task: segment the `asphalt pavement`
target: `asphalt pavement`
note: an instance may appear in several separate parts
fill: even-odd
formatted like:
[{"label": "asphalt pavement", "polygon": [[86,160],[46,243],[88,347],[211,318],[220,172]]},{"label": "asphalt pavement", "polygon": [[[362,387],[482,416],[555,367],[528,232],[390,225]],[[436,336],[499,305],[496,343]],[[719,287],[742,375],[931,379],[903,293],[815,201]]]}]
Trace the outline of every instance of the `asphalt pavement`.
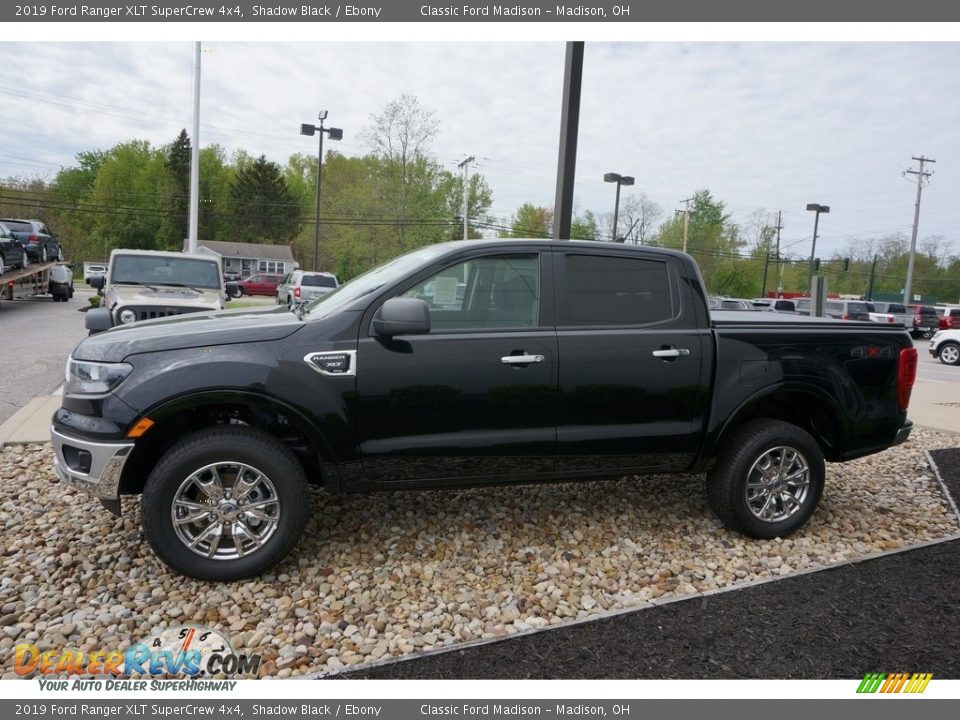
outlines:
[{"label": "asphalt pavement", "polygon": [[3,300],[0,305],[0,425],[36,397],[53,393],[63,383],[65,361],[72,350],[87,334],[84,324],[84,314],[77,310],[88,305],[92,290],[78,286],[72,299],[65,303],[54,302],[49,295],[22,300]]}]

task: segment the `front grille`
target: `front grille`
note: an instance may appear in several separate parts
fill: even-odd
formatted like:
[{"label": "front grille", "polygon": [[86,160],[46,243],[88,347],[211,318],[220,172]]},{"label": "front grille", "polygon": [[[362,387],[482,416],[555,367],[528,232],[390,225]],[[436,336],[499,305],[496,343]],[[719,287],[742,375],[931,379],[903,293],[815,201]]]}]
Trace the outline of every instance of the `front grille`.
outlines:
[{"label": "front grille", "polygon": [[197,308],[170,306],[147,306],[143,307],[133,306],[127,306],[117,311],[118,318],[120,310],[131,309],[136,313],[137,321],[162,318],[183,314],[206,311],[211,309],[207,308]]}]

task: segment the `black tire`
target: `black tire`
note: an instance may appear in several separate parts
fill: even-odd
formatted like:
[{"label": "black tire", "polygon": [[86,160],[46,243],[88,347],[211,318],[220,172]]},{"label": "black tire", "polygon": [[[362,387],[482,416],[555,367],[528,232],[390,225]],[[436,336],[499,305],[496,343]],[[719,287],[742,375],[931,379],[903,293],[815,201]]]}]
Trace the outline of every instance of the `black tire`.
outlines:
[{"label": "black tire", "polygon": [[[769,539],[788,536],[804,525],[816,509],[824,488],[825,470],[823,454],[817,442],[801,428],[778,420],[762,419],[747,422],[724,440],[723,445],[729,449],[721,455],[707,477],[707,497],[709,505],[725,527],[754,538]],[[788,473],[806,471],[800,478],[807,480],[804,493],[797,485],[776,478],[764,479],[755,465],[766,458],[776,461],[778,457],[789,457],[796,452],[798,460],[789,460]],[[790,497],[800,496],[799,503],[783,502],[784,494]],[[762,519],[760,513],[771,509],[770,517]],[[796,494],[787,492],[793,488]],[[752,489],[747,486],[751,480]]]},{"label": "black tire", "polygon": [[46,263],[48,260],[48,253],[46,245],[41,245],[40,258],[41,263]]},{"label": "black tire", "polygon": [[938,358],[942,364],[954,366],[960,364],[960,344],[951,341],[942,343],[938,349]]},{"label": "black tire", "polygon": [[[141,501],[144,532],[152,548],[162,561],[177,572],[202,580],[229,581],[251,577],[271,568],[286,556],[298,542],[309,516],[309,498],[306,479],[301,465],[291,451],[273,436],[255,429],[223,426],[199,431],[181,440],[165,453],[148,477]],[[186,544],[192,534],[198,537],[215,525],[227,525],[228,520],[213,518],[224,506],[235,515],[241,515],[235,498],[231,507],[228,493],[216,505],[209,496],[197,494],[195,504],[210,506],[208,523],[181,523],[175,528],[172,516],[173,501],[178,495],[190,502],[189,491],[192,486],[200,487],[199,482],[188,485],[190,479],[204,476],[203,469],[215,464],[220,472],[224,466],[247,464],[265,478],[269,487],[260,497],[261,483],[252,490],[255,500],[277,506],[276,517],[263,522],[264,530],[272,528],[260,547],[238,557],[213,558],[201,556]],[[236,549],[235,535],[217,537],[229,538],[225,547],[214,546],[214,552],[229,554],[230,545]],[[232,478],[227,473],[222,482],[224,490],[234,489],[238,473]],[[250,522],[244,521],[245,532],[249,532]],[[254,518],[256,532],[260,523]],[[240,521],[230,523],[234,528]]]}]

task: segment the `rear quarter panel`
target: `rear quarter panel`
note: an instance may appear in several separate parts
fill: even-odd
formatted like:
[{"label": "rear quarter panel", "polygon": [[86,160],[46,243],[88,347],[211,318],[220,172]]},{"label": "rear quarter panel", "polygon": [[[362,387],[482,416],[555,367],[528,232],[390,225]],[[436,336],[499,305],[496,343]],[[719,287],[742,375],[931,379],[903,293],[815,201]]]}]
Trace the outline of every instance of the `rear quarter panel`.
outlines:
[{"label": "rear quarter panel", "polygon": [[[867,322],[835,321],[786,316],[770,321],[749,321],[721,318],[714,321],[716,344],[715,384],[708,428],[703,449],[704,459],[714,455],[721,445],[725,432],[751,413],[751,408],[780,397],[788,413],[783,419],[801,422],[812,407],[823,414],[820,425],[835,423],[835,428],[822,428],[825,434],[835,433],[836,441],[824,449],[827,460],[845,460],[889,447],[907,418],[898,406],[896,388],[900,350],[913,346],[908,334],[898,326],[887,327]],[[792,407],[798,416],[791,418],[789,412]]]}]

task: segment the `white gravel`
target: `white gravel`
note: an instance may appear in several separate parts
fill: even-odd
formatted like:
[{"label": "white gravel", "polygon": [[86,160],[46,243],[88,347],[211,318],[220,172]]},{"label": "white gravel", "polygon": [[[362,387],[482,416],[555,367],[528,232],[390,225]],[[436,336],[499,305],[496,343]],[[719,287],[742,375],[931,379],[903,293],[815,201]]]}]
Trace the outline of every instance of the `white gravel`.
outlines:
[{"label": "white gravel", "polygon": [[724,530],[705,506],[703,476],[654,476],[585,483],[331,497],[316,491],[315,514],[298,549],[272,575],[234,584],[202,583],[169,572],[152,554],[141,533],[137,499],[124,499],[124,517],[116,520],[93,499],[55,481],[50,445],[8,446],[0,451],[0,658],[4,678],[13,677],[12,650],[17,642],[34,642],[42,649],[117,649],[172,625],[197,622],[228,634],[236,650],[264,654],[261,676],[287,677],[320,672],[477,639],[509,635],[617,609],[645,606],[651,599],[685,595],[819,567],[881,551],[950,536],[960,531],[922,450],[957,446],[960,437],[917,429],[908,445],[843,465],[828,465],[827,487],[819,509],[803,531],[786,540],[754,541]]}]

